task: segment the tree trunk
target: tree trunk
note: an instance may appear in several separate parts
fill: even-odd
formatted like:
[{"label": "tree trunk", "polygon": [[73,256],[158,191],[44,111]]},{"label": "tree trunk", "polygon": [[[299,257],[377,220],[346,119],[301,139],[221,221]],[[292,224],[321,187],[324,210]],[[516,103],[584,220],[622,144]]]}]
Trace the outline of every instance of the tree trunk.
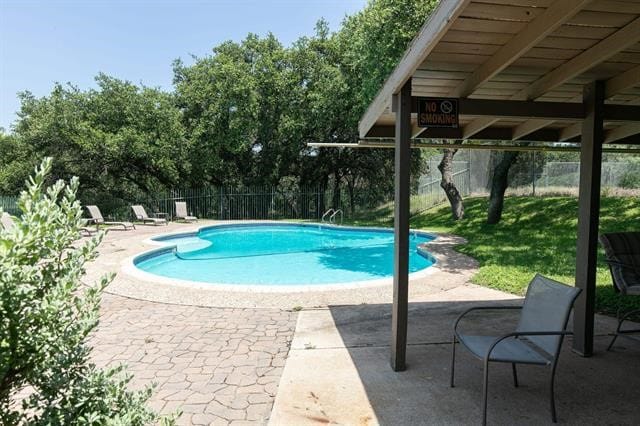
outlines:
[{"label": "tree trunk", "polygon": [[518,152],[514,151],[505,151],[503,154],[501,159],[495,167],[492,180],[488,211],[487,224],[496,224],[500,222],[504,203],[504,195],[508,185],[508,173],[511,166],[514,163],[518,156]]},{"label": "tree trunk", "polygon": [[341,191],[341,177],[339,173],[334,173],[334,187],[333,192],[332,207],[336,210],[340,209]]},{"label": "tree trunk", "polygon": [[453,181],[453,158],[459,149],[448,148],[443,150],[443,157],[438,166],[438,168],[442,176],[440,184],[446,195],[451,206],[452,216],[454,220],[461,220],[464,216],[464,207],[462,197],[459,192]]},{"label": "tree trunk", "polygon": [[347,188],[349,193],[350,207],[351,215],[355,215],[355,177],[353,180],[347,179]]}]

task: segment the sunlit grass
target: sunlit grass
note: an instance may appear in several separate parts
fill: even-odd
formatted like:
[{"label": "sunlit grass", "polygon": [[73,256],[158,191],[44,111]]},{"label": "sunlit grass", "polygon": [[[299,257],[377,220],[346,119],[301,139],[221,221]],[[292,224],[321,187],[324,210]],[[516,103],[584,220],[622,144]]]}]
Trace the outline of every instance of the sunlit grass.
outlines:
[{"label": "sunlit grass", "polygon": [[[475,283],[519,295],[523,294],[528,283],[536,272],[569,284],[574,284],[578,205],[575,197],[510,197],[505,200],[505,206],[502,221],[496,225],[486,225],[487,198],[473,198],[465,200],[465,218],[460,221],[452,221],[448,205],[434,208],[412,218],[410,227],[451,233],[464,237],[469,242],[459,246],[455,249],[476,259],[480,262],[479,272],[472,278]],[[600,232],[640,230],[640,197],[603,197],[601,205],[601,215]],[[600,312],[615,313],[618,307],[619,299],[611,285],[611,278],[600,248],[597,276],[597,308]],[[355,223],[362,224],[391,225],[390,220],[378,221],[365,218]],[[630,297],[622,302],[626,305],[640,307],[640,301]]]}]

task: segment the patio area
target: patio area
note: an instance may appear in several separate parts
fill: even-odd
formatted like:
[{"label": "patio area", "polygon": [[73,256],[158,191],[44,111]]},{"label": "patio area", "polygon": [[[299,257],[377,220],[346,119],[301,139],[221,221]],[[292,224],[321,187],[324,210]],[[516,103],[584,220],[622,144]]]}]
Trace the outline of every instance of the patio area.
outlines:
[{"label": "patio area", "polygon": [[[449,388],[452,324],[457,315],[470,306],[481,304],[496,304],[488,289],[479,289],[476,295],[457,293],[458,301],[449,300],[446,294],[434,295],[429,302],[409,303],[409,330],[406,372],[393,372],[389,367],[391,305],[332,306],[325,309],[304,311],[299,314],[297,327],[281,381],[270,425],[302,425],[327,424],[360,425],[436,425],[481,424],[482,362],[460,350],[456,365],[456,388]],[[596,351],[592,358],[581,357],[571,351],[571,339],[565,340],[556,377],[556,399],[559,424],[593,424],[630,425],[638,422],[640,410],[635,402],[640,396],[640,343],[620,338],[611,352],[604,352],[611,338],[607,335],[615,326],[612,318],[597,316]],[[549,368],[518,365],[520,387],[514,390],[509,364],[491,364],[488,417],[489,424],[511,425],[516,424],[551,424],[549,409]],[[488,321],[475,316],[470,325],[486,332],[496,329],[496,315],[490,315]],[[481,303],[464,301],[471,297],[480,297],[481,292],[487,299]]]},{"label": "patio area", "polygon": [[[97,332],[92,336],[93,360],[100,366],[126,363],[135,376],[133,384],[137,388],[154,382],[158,384],[150,404],[164,414],[180,408],[183,412],[178,424],[272,424],[277,425],[328,424],[469,424],[480,420],[481,363],[460,351],[456,389],[448,387],[451,328],[454,318],[471,304],[520,303],[511,295],[472,284],[468,281],[477,268],[476,261],[451,250],[457,238],[446,234],[431,247],[439,260],[430,276],[411,284],[409,312],[408,370],[397,374],[388,367],[391,314],[391,286],[328,292],[259,293],[222,291],[209,288],[192,288],[140,281],[121,271],[103,298],[101,319]],[[634,424],[640,413],[636,405],[618,402],[640,397],[640,366],[637,362],[640,345],[621,338],[612,352],[603,352],[615,323],[612,318],[597,316],[596,355],[585,359],[571,352],[571,340],[565,342],[559,366],[556,386],[559,422],[567,424]],[[537,367],[520,367],[520,389],[513,390],[509,368],[499,365],[492,367],[488,420],[492,424],[531,424],[550,423],[548,409],[548,371]],[[158,233],[181,231],[203,225],[171,223],[168,227],[140,226],[134,231],[110,231],[101,246],[99,259],[88,270],[89,281],[107,271],[120,272],[125,258],[151,247],[145,240]],[[484,322],[471,322],[482,327]]]}]

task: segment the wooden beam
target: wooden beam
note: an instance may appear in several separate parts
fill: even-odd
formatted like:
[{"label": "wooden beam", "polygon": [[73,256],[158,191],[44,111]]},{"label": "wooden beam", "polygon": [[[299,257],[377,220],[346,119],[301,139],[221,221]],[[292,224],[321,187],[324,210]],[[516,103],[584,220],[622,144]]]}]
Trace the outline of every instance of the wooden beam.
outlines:
[{"label": "wooden beam", "polygon": [[567,62],[557,68],[546,74],[526,88],[514,95],[514,99],[526,99],[533,100],[543,95],[550,90],[564,83],[574,77],[615,55],[617,53],[631,46],[640,40],[640,17],[636,19],[611,35]]},{"label": "wooden beam", "polygon": [[[631,87],[640,84],[640,65],[606,81],[605,86],[605,99],[610,98]],[[610,105],[605,105],[605,120],[627,120],[631,121],[640,120],[640,110],[636,110],[628,108],[630,105]],[[531,120],[519,125],[514,131],[513,139],[517,140],[538,129],[553,124],[556,120]],[[577,123],[563,129],[560,133],[560,141],[566,141],[581,134],[582,127],[582,123]],[[574,98],[570,101],[579,101]],[[582,104],[578,105],[582,108]]]},{"label": "wooden beam", "polygon": [[[542,145],[510,145],[488,144],[480,144],[470,143],[456,146],[462,149],[477,150],[507,151],[540,152],[580,152],[580,147],[575,145],[571,146],[566,145],[562,146]],[[362,140],[358,143],[308,143],[307,146],[314,148],[360,148],[367,149],[372,148],[379,149],[395,149],[395,142],[384,140],[377,141],[369,140]],[[411,142],[411,149],[442,149],[454,147],[454,145],[449,143],[417,142]],[[628,148],[604,147],[602,153],[640,154],[640,148]],[[640,139],[634,142],[640,145]]]},{"label": "wooden beam", "polygon": [[393,138],[395,135],[395,126],[391,125],[374,125],[368,132],[364,137],[371,138]]},{"label": "wooden beam", "polygon": [[359,134],[363,138],[373,126],[388,104],[393,94],[398,93],[405,84],[455,21],[458,16],[471,0],[442,0],[432,13],[395,68],[361,119],[359,125]]},{"label": "wooden beam", "polygon": [[632,123],[626,124],[614,129],[607,131],[605,135],[604,142],[607,143],[613,143],[617,141],[640,133],[640,122]]},{"label": "wooden beam", "polygon": [[640,106],[635,105],[619,104],[605,104],[604,109],[604,121],[619,121],[640,122]]},{"label": "wooden beam", "polygon": [[512,140],[518,140],[534,132],[547,126],[554,122],[550,120],[538,119],[532,119],[520,124],[514,128],[511,137]]},{"label": "wooden beam", "polygon": [[500,120],[498,118],[486,117],[482,117],[477,119],[476,119],[464,126],[462,134],[462,139],[468,139],[472,137],[477,133],[485,129]]},{"label": "wooden beam", "polygon": [[542,102],[511,100],[460,99],[459,103],[460,115],[483,116],[489,116],[492,118],[528,118],[532,119],[545,118],[552,118],[555,120],[570,120],[581,119],[585,116],[582,105],[578,103],[560,102]]},{"label": "wooden beam", "polygon": [[409,241],[410,190],[411,112],[411,80],[407,80],[398,95],[394,95],[396,99],[397,111],[395,142],[395,186],[394,209],[394,265],[393,288],[392,323],[392,335],[390,361],[392,369],[396,371],[402,371],[406,369],[406,357],[408,310]]},{"label": "wooden beam", "polygon": [[[584,115],[582,104],[575,102],[540,102],[530,101],[508,100],[474,99],[462,98],[459,101],[459,114],[469,116],[489,116],[493,118],[552,118],[555,120],[569,120],[582,119]],[[419,96],[414,96],[412,99],[412,113],[417,113],[417,107]]]},{"label": "wooden beam", "polygon": [[560,132],[560,136],[559,137],[560,141],[566,141],[580,135],[583,127],[582,122],[578,122],[561,130]]},{"label": "wooden beam", "polygon": [[514,36],[493,55],[487,60],[459,85],[450,92],[449,96],[456,97],[466,97],[473,93],[478,87],[507,67],[546,37],[586,5],[591,0],[564,0],[555,2],[531,22],[520,32]]},{"label": "wooden beam", "polygon": [[629,70],[610,79],[606,82],[605,91],[605,98],[607,99],[612,97],[625,90],[637,85],[640,85],[640,65]]},{"label": "wooden beam", "polygon": [[599,220],[602,150],[604,135],[603,123],[604,99],[605,86],[603,81],[597,81],[585,86],[584,95],[584,103],[586,115],[583,124],[580,160],[580,175],[576,264],[576,287],[583,289],[575,304],[574,317],[574,328],[573,350],[583,356],[591,356],[593,352],[597,255]]}]

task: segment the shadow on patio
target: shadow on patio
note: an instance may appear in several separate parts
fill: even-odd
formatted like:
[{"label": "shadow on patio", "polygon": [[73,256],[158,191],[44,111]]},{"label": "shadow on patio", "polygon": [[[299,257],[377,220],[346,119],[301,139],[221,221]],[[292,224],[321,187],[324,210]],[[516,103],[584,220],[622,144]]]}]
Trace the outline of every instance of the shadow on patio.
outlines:
[{"label": "shadow on patio", "polygon": [[[410,303],[409,316],[409,344],[407,352],[407,371],[394,374],[389,365],[389,353],[391,304],[348,306],[333,306],[328,309],[303,311],[299,318],[296,332],[271,418],[271,424],[315,424],[319,423],[407,425],[426,424],[478,424],[481,420],[481,406],[482,363],[463,351],[459,351],[456,374],[456,388],[449,388],[450,345],[452,324],[457,315],[469,306],[502,303],[520,303],[515,301],[507,301]],[[596,320],[596,354],[591,358],[583,358],[571,352],[571,339],[565,340],[557,372],[556,393],[559,424],[637,424],[640,409],[633,401],[640,400],[640,344],[621,338],[612,352],[604,352],[615,323],[613,319],[598,316]],[[519,365],[520,388],[514,389],[509,364],[492,364],[490,379],[488,420],[490,424],[551,424],[548,399],[550,368]],[[476,316],[466,323],[468,328],[478,327],[485,333],[507,329],[514,319],[497,312],[489,318]]]}]

